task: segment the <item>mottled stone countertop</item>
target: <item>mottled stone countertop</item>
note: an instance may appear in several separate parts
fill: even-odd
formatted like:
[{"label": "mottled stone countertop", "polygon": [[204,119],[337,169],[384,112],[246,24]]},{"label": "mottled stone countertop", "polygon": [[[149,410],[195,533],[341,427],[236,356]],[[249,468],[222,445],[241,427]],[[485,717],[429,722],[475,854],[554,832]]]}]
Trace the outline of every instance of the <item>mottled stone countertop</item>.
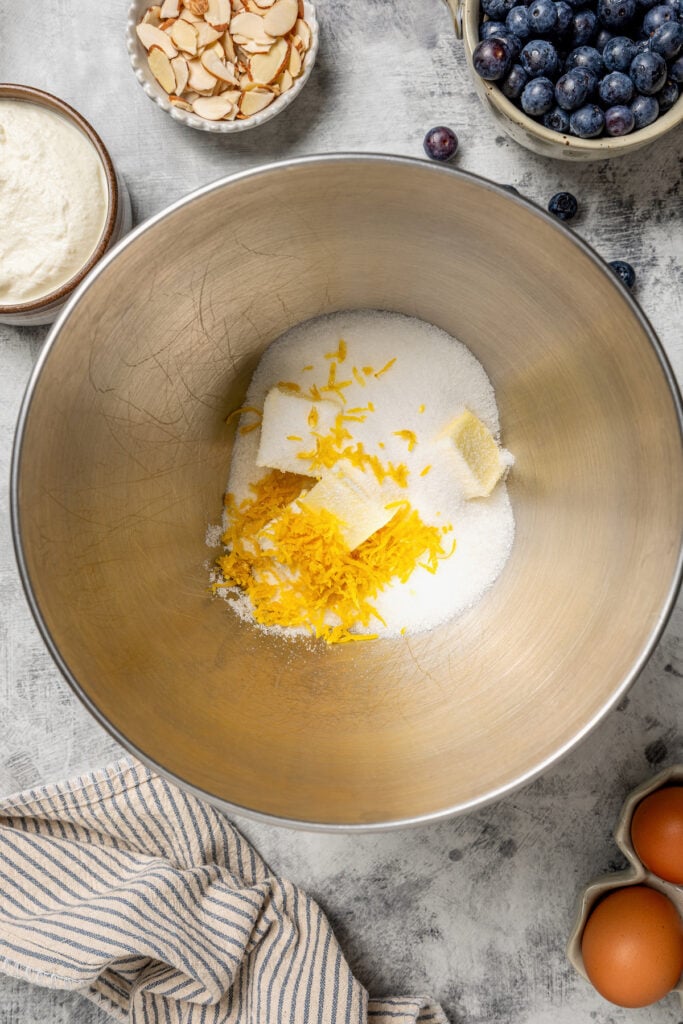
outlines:
[{"label": "mottled stone countertop", "polygon": [[[310,890],[328,912],[355,972],[373,994],[426,992],[441,1000],[452,1021],[480,1024],[580,1024],[622,1022],[661,1024],[683,1020],[680,1003],[673,997],[646,1011],[624,1011],[605,1004],[569,967],[563,952],[578,889],[592,876],[621,863],[610,834],[625,793],[660,767],[683,759],[683,616],[679,605],[656,652],[627,697],[588,739],[541,779],[495,805],[451,821],[406,832],[350,837],[299,833],[238,821],[273,866]],[[176,125],[143,94],[130,69],[124,41],[125,5],[36,0],[3,13],[2,78],[51,90],[81,110],[102,135],[130,189],[137,222],[191,190],[227,173],[286,156],[337,150],[370,150],[420,156],[423,133],[434,123],[452,124],[461,139],[458,166],[514,186],[542,204],[561,187],[576,193],[582,210],[575,229],[607,258],[625,257],[638,268],[637,296],[663,342],[680,381],[683,377],[683,252],[680,187],[683,132],[621,161],[575,166],[536,157],[502,136],[475,96],[463,55],[440,0],[318,0],[323,36],[317,67],[300,98],[282,116],[255,131],[221,139]],[[119,749],[76,700],[51,661],[30,617],[15,567],[9,530],[7,479],[14,426],[22,392],[47,330],[0,328],[0,794],[84,771],[119,755]],[[35,988],[0,976],[0,1024],[101,1024],[105,1016],[80,998]]]}]

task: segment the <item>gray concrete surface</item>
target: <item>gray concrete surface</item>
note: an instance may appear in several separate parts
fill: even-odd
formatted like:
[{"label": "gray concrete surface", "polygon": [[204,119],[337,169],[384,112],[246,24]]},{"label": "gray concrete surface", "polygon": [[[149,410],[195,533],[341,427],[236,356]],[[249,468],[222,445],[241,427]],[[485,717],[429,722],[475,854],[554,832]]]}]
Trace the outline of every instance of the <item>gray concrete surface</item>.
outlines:
[{"label": "gray concrete surface", "polygon": [[[441,1000],[452,1021],[461,1024],[662,1024],[683,1020],[680,1002],[673,997],[646,1011],[624,1011],[608,1006],[568,967],[563,951],[577,892],[590,877],[620,863],[610,832],[627,790],[666,764],[682,760],[683,615],[679,606],[651,662],[626,699],[582,745],[542,779],[496,805],[438,826],[378,836],[328,837],[238,822],[275,867],[309,889],[327,910],[356,973],[373,994],[426,992]],[[125,2],[83,5],[63,0],[35,0],[29,5],[2,5],[2,78],[52,90],[82,111],[102,134],[131,190],[136,220],[142,220],[191,189],[227,173],[290,155],[345,149],[420,155],[423,132],[435,123],[451,123],[461,138],[458,166],[510,184],[542,204],[561,187],[575,192],[582,207],[575,229],[607,258],[627,257],[639,274],[637,296],[665,345],[679,379],[683,379],[683,253],[680,186],[683,132],[622,161],[576,167],[535,157],[501,135],[474,95],[464,57],[439,0],[319,0],[323,39],[317,68],[302,95],[284,115],[256,131],[221,140],[176,125],[144,96],[130,70],[124,42]],[[29,615],[16,572],[9,530],[7,482],[13,430],[22,392],[46,330],[0,327],[0,790],[2,794],[86,770],[119,755],[115,745],[74,698],[49,658]],[[0,1024],[101,1024],[105,1016],[79,998],[30,987],[0,976]]]}]

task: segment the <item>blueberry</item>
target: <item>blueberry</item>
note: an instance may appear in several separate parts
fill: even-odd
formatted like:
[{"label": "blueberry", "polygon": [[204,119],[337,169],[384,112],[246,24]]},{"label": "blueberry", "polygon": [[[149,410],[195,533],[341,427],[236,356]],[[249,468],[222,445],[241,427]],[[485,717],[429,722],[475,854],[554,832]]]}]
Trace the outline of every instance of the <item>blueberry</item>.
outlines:
[{"label": "blueberry", "polygon": [[613,38],[611,33],[605,28],[601,28],[598,32],[594,41],[594,45],[598,52],[602,53],[607,43]]},{"label": "blueberry", "polygon": [[629,290],[633,288],[635,281],[635,271],[631,264],[622,260],[614,260],[608,264],[624,286]]},{"label": "blueberry", "polygon": [[634,116],[635,128],[640,129],[654,122],[659,115],[659,104],[657,99],[652,96],[637,95],[630,105],[630,108]]},{"label": "blueberry", "polygon": [[520,62],[529,76],[533,78],[541,76],[552,78],[556,76],[559,69],[559,60],[555,48],[549,41],[535,39],[527,43],[522,50]]},{"label": "blueberry", "polygon": [[602,57],[605,67],[610,71],[614,71],[627,72],[633,59],[636,55],[635,44],[630,38],[623,36],[615,36],[607,42],[602,52]]},{"label": "blueberry", "polygon": [[636,7],[636,0],[598,0],[598,8],[597,6],[598,19],[601,24],[609,28],[619,29],[630,23],[634,16]]},{"label": "blueberry", "polygon": [[523,67],[519,64],[514,64],[506,78],[501,82],[501,89],[505,96],[513,100],[519,99],[524,88],[528,80],[528,76]]},{"label": "blueberry", "polygon": [[552,110],[548,111],[543,117],[543,123],[545,127],[553,131],[561,133],[568,133],[570,124],[569,114],[559,106],[555,106]]},{"label": "blueberry", "polygon": [[602,110],[596,104],[587,104],[571,114],[570,121],[570,128],[572,133],[581,138],[595,138],[601,135],[604,127],[604,116]]},{"label": "blueberry", "polygon": [[493,38],[480,41],[475,48],[472,55],[474,69],[481,78],[490,81],[496,81],[506,76],[512,64],[512,53],[509,43],[500,37]]},{"label": "blueberry", "polygon": [[635,54],[643,53],[650,50],[650,42],[649,38],[647,39],[638,41],[634,44]]},{"label": "blueberry", "polygon": [[585,82],[589,97],[593,94],[597,87],[598,80],[596,75],[584,67],[580,66],[571,69],[571,73]]},{"label": "blueberry", "polygon": [[558,19],[557,11],[553,0],[533,0],[527,9],[530,34],[534,36],[543,35],[550,35],[557,29]]},{"label": "blueberry", "polygon": [[506,32],[506,24],[498,21],[486,21],[481,24],[479,34],[481,39],[487,39],[499,35]]},{"label": "blueberry", "polygon": [[683,84],[683,56],[681,56],[672,63],[669,68],[669,74],[671,79],[678,84]]},{"label": "blueberry", "polygon": [[679,85],[670,78],[662,88],[657,95],[660,113],[666,112],[675,104],[679,97],[680,93]]},{"label": "blueberry", "polygon": [[596,29],[597,21],[595,13],[592,10],[586,9],[577,11],[572,20],[572,44],[574,47],[588,44],[592,39]]},{"label": "blueberry", "polygon": [[683,46],[683,24],[676,22],[669,22],[659,27],[652,36],[650,42],[650,47],[652,51],[658,53],[666,60],[671,60],[677,57]]},{"label": "blueberry", "polygon": [[548,112],[554,105],[554,86],[550,79],[542,77],[537,77],[528,82],[521,95],[521,105],[524,112],[531,116],[538,117]]},{"label": "blueberry", "polygon": [[524,5],[519,5],[512,8],[508,14],[506,20],[506,27],[508,31],[513,33],[521,39],[528,39],[530,32],[527,9]]},{"label": "blueberry", "polygon": [[511,53],[513,62],[515,62],[519,56],[524,43],[520,37],[510,32],[506,29],[499,37],[508,43]]},{"label": "blueberry", "polygon": [[568,31],[572,23],[574,15],[573,9],[566,0],[559,0],[555,4],[556,11],[558,16],[557,29],[557,34],[563,34]]},{"label": "blueberry", "polygon": [[570,52],[565,63],[566,71],[576,67],[584,67],[598,77],[602,76],[604,69],[603,59],[599,52],[593,47],[585,46],[579,46]]},{"label": "blueberry", "polygon": [[664,85],[667,75],[667,66],[665,60],[657,53],[646,51],[635,56],[630,67],[630,76],[635,87],[639,92],[645,95],[653,95]]},{"label": "blueberry", "polygon": [[515,4],[516,0],[481,0],[481,6],[484,12],[490,19],[498,21],[504,22],[508,12]]},{"label": "blueberry", "polygon": [[625,74],[621,72],[611,72],[603,78],[599,85],[599,93],[600,99],[604,106],[608,107],[625,104],[631,100],[633,93],[633,84],[630,78]]},{"label": "blueberry", "polygon": [[605,130],[608,135],[616,137],[622,136],[629,133],[634,129],[635,123],[635,119],[633,113],[629,107],[625,105],[615,105],[606,110],[605,115]]},{"label": "blueberry", "polygon": [[637,0],[637,8],[639,15],[655,6],[659,3],[659,0]]},{"label": "blueberry", "polygon": [[566,111],[573,111],[584,105],[591,91],[588,75],[577,74],[577,69],[568,72],[559,78],[555,87],[555,96],[557,104]]},{"label": "blueberry", "polygon": [[445,126],[438,126],[429,130],[424,138],[423,144],[425,152],[430,158],[442,162],[450,161],[456,154],[458,147],[458,139],[456,134],[449,128]]},{"label": "blueberry", "polygon": [[676,20],[676,13],[673,8],[667,4],[660,4],[647,12],[643,19],[643,32],[648,36],[652,36],[656,30],[665,24]]},{"label": "blueberry", "polygon": [[550,200],[548,204],[548,210],[558,218],[563,221],[571,220],[576,215],[578,208],[578,204],[576,199],[570,192],[557,192]]}]

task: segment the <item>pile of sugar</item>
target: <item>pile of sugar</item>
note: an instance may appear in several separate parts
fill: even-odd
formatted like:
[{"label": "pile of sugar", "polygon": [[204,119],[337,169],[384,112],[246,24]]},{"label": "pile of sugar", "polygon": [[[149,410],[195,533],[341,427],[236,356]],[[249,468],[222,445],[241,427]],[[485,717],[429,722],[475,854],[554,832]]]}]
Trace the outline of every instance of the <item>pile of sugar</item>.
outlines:
[{"label": "pile of sugar", "polygon": [[[363,422],[346,424],[369,453],[377,454],[383,463],[405,464],[409,469],[408,487],[403,493],[427,524],[454,527],[443,539],[447,551],[454,537],[458,545],[453,556],[440,562],[436,574],[418,566],[406,583],[394,582],[373,602],[386,623],[371,630],[386,638],[426,631],[473,606],[498,578],[509,556],[514,537],[514,517],[504,481],[485,499],[465,500],[459,482],[453,445],[442,431],[466,406],[499,438],[499,420],[494,391],[484,369],[468,349],[445,332],[418,319],[380,311],[366,310],[339,313],[302,323],[279,338],[265,352],[251,382],[244,404],[261,410],[268,392],[282,382],[298,382],[304,394],[314,383],[319,388],[327,384],[332,354],[342,338],[346,344],[346,358],[337,367],[337,380],[352,380],[344,390],[345,409],[373,406]],[[256,466],[260,430],[253,430],[236,436],[228,487],[238,502],[250,496],[249,485],[270,471]],[[251,619],[251,605],[244,594],[234,591],[224,594],[240,617]],[[278,628],[267,630],[281,635],[300,635],[306,631]],[[418,440],[411,452],[406,439],[402,432],[411,431]],[[254,415],[244,413],[241,426],[253,424]],[[375,372],[362,373],[370,364]]]}]

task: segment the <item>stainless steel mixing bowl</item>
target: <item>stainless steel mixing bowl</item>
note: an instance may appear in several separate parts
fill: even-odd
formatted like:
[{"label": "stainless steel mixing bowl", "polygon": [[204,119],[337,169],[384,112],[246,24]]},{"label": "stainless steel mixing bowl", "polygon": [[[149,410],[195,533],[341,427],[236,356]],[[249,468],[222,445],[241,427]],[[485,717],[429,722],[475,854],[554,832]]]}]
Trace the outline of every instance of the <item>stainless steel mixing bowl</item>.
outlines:
[{"label": "stainless steel mixing bowl", "polygon": [[[136,229],[90,276],[54,329],[32,377],[20,420],[13,472],[13,514],[18,554],[30,602],[51,651],[79,696],[124,745],[161,771],[218,804],[293,823],[334,827],[381,827],[438,818],[490,800],[535,775],[580,739],[618,699],[643,665],[669,613],[679,583],[683,509],[683,466],[680,399],[652,329],[611,272],[579,239],[543,212],[487,181],[424,162],[389,157],[336,156],[305,159],[235,176],[202,189]],[[225,415],[239,404],[264,346],[296,322],[328,311],[376,306],[420,317],[463,339],[486,368],[496,388],[505,444],[518,458],[509,485],[518,528],[512,555],[498,583],[473,611],[429,633],[399,640],[326,648],[273,640],[243,622],[207,592],[205,529],[219,518],[232,445]]]}]

